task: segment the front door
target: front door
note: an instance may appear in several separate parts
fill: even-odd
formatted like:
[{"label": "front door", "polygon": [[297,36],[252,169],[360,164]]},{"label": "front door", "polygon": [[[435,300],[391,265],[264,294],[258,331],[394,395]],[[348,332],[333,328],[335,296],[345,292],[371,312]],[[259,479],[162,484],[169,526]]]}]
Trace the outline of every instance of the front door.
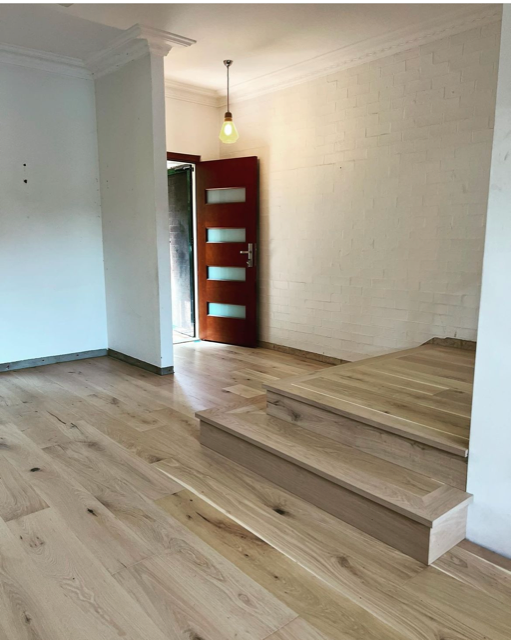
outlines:
[{"label": "front door", "polygon": [[197,163],[197,248],[198,282],[199,339],[251,347],[257,344],[257,279],[256,275],[258,178],[257,178],[257,157],[248,157]]}]

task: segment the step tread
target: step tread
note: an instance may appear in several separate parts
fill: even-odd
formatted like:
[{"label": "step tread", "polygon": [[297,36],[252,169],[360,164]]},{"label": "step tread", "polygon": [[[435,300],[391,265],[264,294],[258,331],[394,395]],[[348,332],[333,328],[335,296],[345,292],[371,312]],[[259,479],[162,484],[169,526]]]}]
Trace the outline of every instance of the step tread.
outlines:
[{"label": "step tread", "polygon": [[264,386],[270,392],[288,397],[339,415],[386,430],[466,458],[468,451],[474,358],[473,353],[453,348],[425,345],[417,348],[337,366],[300,376],[269,383]]},{"label": "step tread", "polygon": [[307,430],[298,428],[285,421],[267,415],[260,404],[246,410],[240,409],[229,411],[214,409],[197,412],[198,418],[218,428],[222,429],[255,445],[390,509],[430,527],[434,526],[446,515],[466,505],[472,499],[469,494],[422,475]]}]

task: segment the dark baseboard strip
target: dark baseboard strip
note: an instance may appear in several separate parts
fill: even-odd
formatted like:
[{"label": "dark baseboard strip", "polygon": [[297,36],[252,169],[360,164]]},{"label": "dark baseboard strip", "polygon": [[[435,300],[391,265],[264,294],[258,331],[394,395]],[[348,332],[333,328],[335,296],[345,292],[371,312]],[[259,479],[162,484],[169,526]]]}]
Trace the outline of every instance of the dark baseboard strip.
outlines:
[{"label": "dark baseboard strip", "polygon": [[155,374],[160,375],[166,375],[174,373],[174,368],[173,366],[162,368],[156,366],[146,362],[122,353],[108,348],[107,356],[120,360],[126,363],[143,369]]},{"label": "dark baseboard strip", "polygon": [[0,363],[0,372],[11,371],[53,364],[72,361],[105,356],[107,355],[107,349],[99,349],[93,350],[59,355],[40,358],[30,359],[7,363]]},{"label": "dark baseboard strip", "polygon": [[438,337],[434,337],[423,344],[431,344],[439,346],[458,348],[465,350],[476,351],[476,342],[472,341],[455,338],[448,337],[442,338]]},{"label": "dark baseboard strip", "polygon": [[286,346],[262,341],[258,341],[258,347],[264,348],[301,357],[303,358],[320,362],[327,364],[338,365],[347,363],[349,361],[334,357],[322,354],[320,354]]}]

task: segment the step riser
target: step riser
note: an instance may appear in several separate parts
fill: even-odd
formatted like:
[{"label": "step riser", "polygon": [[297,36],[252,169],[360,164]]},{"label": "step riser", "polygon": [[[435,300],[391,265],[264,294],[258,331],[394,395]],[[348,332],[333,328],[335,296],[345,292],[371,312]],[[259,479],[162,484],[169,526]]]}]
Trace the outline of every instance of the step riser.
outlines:
[{"label": "step riser", "polygon": [[432,528],[421,524],[315,474],[208,423],[201,420],[201,443],[211,449],[266,478],[272,482],[357,528],[425,564],[431,563],[465,537],[466,507],[458,509],[451,515],[446,516]]},{"label": "step riser", "polygon": [[336,441],[416,472],[420,473],[462,490],[466,490],[467,459],[354,420],[273,392],[267,391],[267,414]]}]

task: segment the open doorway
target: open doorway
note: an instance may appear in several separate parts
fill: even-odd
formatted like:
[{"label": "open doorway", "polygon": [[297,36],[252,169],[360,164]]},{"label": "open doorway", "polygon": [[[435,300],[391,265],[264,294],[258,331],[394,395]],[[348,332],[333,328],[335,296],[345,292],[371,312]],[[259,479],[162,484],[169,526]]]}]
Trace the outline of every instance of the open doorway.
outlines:
[{"label": "open doorway", "polygon": [[200,162],[200,157],[167,153],[168,182],[173,323],[173,344],[200,340],[252,347],[257,345],[257,276],[258,158],[253,156]]},{"label": "open doorway", "polygon": [[173,344],[196,340],[198,335],[196,312],[196,286],[195,277],[196,269],[195,232],[195,203],[194,199],[195,189],[195,162],[188,161],[186,156],[181,158],[175,154],[169,153],[167,163],[168,196],[169,206],[169,236],[170,244],[173,322]]}]

